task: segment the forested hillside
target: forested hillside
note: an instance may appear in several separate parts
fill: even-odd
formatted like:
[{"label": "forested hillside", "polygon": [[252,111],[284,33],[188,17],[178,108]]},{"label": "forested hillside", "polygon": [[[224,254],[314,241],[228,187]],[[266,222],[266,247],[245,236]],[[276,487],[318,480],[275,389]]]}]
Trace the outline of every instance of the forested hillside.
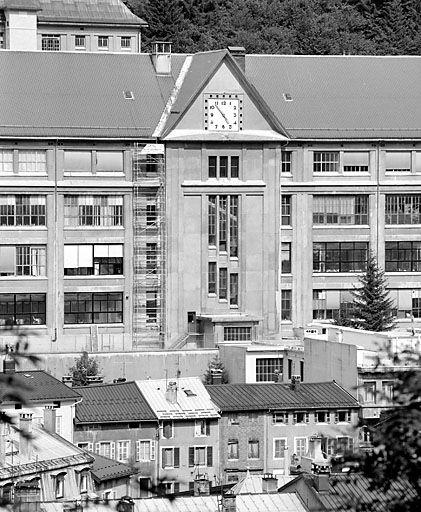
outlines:
[{"label": "forested hillside", "polygon": [[148,50],[150,41],[157,40],[173,41],[173,52],[193,52],[223,48],[229,46],[244,46],[248,53],[307,54],[347,54],[408,55],[421,54],[421,0],[135,0],[125,0],[126,4],[137,14],[148,22],[150,28],[144,31],[144,50]]}]

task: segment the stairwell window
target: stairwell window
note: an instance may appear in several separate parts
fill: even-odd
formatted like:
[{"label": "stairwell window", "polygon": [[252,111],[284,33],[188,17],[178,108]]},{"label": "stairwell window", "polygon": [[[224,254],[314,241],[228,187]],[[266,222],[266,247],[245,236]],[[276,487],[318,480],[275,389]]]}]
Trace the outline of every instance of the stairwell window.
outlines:
[{"label": "stairwell window", "polygon": [[282,195],[281,200],[281,222],[283,226],[290,226],[291,224],[291,196],[287,195]]},{"label": "stairwell window", "polygon": [[292,299],[292,291],[290,290],[282,290],[281,293],[281,320],[284,321],[291,321]]},{"label": "stairwell window", "polygon": [[239,217],[239,203],[238,196],[234,195],[231,196],[223,195],[216,196],[212,195],[208,197],[208,242],[210,247],[217,247],[219,252],[228,253],[231,258],[238,258],[238,239]]},{"label": "stairwell window", "polygon": [[291,273],[291,243],[287,242],[281,242],[281,272],[284,273]]}]

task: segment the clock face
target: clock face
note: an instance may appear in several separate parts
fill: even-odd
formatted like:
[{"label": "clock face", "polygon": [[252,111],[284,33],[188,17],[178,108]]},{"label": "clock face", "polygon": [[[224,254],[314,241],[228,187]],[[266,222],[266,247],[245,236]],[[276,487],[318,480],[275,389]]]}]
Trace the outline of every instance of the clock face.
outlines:
[{"label": "clock face", "polygon": [[239,94],[227,94],[207,94],[204,98],[204,126],[206,131],[225,131],[234,132],[242,130],[242,117],[243,119],[242,99]]}]

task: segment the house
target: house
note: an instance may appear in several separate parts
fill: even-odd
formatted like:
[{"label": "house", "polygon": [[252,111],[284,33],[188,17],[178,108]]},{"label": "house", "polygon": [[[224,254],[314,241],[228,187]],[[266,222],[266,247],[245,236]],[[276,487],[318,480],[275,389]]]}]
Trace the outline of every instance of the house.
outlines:
[{"label": "house", "polygon": [[323,450],[327,456],[353,451],[357,447],[358,433],[357,429],[359,405],[356,399],[335,382],[317,383],[301,383],[293,381],[290,385],[278,383],[208,385],[207,390],[221,412],[220,443],[220,460],[225,482],[234,482],[247,473],[254,474],[270,473],[288,475],[291,469],[302,465],[302,459],[309,453],[310,442],[316,434],[322,438]]},{"label": "house", "polygon": [[128,53],[133,52],[140,52],[141,44],[141,28],[147,26],[145,22],[133,14],[121,0],[75,0],[71,2],[60,0],[28,0],[24,2],[17,0],[3,0],[0,4],[0,48],[15,50],[69,51],[84,52],[103,51]]},{"label": "house", "polygon": [[91,454],[94,460],[92,465],[91,472],[94,484],[94,492],[99,498],[105,501],[119,499],[125,496],[132,495],[131,478],[137,471],[125,464],[97,454]]},{"label": "house", "polygon": [[193,489],[195,480],[202,478],[208,481],[210,486],[219,484],[220,450],[219,414],[206,389],[199,378],[183,378],[137,381],[137,385],[151,408],[158,419],[158,434],[156,443],[157,481],[163,482],[168,493]]},{"label": "house", "polygon": [[[134,498],[143,495],[152,482],[156,484],[158,458],[156,454],[159,445],[158,434],[159,425],[157,416],[142,394],[135,382],[114,383],[75,388],[82,397],[82,401],[76,407],[74,435],[73,441],[77,446],[95,454],[94,473],[95,481],[102,484],[98,487],[102,494],[107,493],[109,489],[105,485],[103,476],[104,470],[109,481],[109,471],[114,472],[123,467],[124,476],[135,475],[127,484],[129,490],[119,495],[120,497],[128,494]],[[109,460],[130,464],[130,468],[116,464],[111,466],[109,462],[101,467],[99,465]],[[118,493],[125,482],[111,491]]]}]

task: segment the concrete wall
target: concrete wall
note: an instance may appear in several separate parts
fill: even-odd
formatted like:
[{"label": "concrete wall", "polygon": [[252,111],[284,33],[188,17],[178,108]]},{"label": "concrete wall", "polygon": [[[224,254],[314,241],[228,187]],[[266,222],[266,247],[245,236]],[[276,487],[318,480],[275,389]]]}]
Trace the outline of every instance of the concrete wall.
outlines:
[{"label": "concrete wall", "polygon": [[13,50],[21,50],[30,51],[36,49],[37,25],[37,17],[36,12],[22,11],[5,11],[6,23],[6,48]]}]

